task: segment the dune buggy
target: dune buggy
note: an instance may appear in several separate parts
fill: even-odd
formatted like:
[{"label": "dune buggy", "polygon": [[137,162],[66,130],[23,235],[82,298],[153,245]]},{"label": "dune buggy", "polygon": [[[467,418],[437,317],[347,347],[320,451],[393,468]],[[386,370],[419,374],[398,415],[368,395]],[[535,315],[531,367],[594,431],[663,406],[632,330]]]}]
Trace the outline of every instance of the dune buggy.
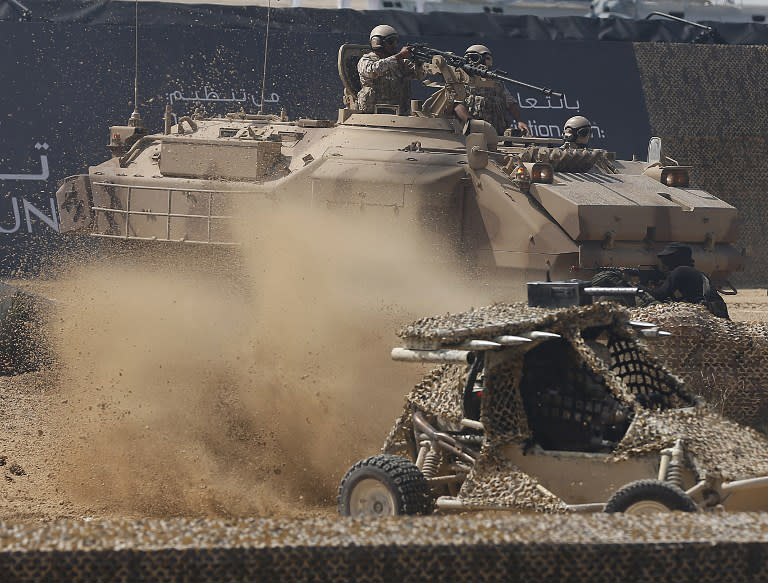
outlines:
[{"label": "dune buggy", "polygon": [[499,509],[552,512],[613,512],[644,513],[664,511],[768,510],[768,440],[760,434],[714,413],[656,360],[645,339],[665,334],[652,323],[631,321],[627,312],[613,303],[601,303],[553,310],[517,304],[500,304],[459,314],[421,319],[399,332],[405,346],[392,350],[394,360],[441,363],[407,395],[405,409],[386,439],[382,453],[355,463],[340,482],[338,512],[348,516],[379,516],[450,511]]}]

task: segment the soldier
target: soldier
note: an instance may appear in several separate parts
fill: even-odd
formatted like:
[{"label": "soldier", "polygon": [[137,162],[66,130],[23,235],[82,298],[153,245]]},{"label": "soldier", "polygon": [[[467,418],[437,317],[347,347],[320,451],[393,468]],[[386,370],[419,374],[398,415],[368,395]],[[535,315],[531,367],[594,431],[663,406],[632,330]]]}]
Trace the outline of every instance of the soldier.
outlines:
[{"label": "soldier", "polygon": [[679,243],[669,243],[657,255],[661,261],[662,269],[667,275],[665,281],[658,287],[649,291],[658,301],[685,302],[705,305],[715,316],[730,319],[727,308],[723,299],[713,287],[708,277],[694,268],[694,262],[692,258],[692,251],[689,246]]},{"label": "soldier", "polygon": [[417,78],[417,68],[415,63],[409,59],[410,51],[406,46],[398,51],[398,32],[390,25],[380,25],[372,29],[369,37],[372,50],[361,58],[357,67],[362,87],[357,96],[358,110],[367,113],[374,113],[376,104],[386,104],[400,106],[400,114],[408,114],[410,106],[410,80]]},{"label": "soldier", "polygon": [[[522,115],[518,103],[501,81],[494,81],[492,86],[476,87],[468,87],[465,104],[469,114],[472,118],[484,120],[493,125],[499,135],[503,135],[505,130],[508,126],[507,115],[511,116],[517,123],[518,127],[526,136],[529,132],[527,124],[521,120]],[[471,45],[465,52],[465,58],[475,64],[484,66],[488,68],[492,67],[492,53],[485,45]]]},{"label": "soldier", "polygon": [[585,116],[573,116],[566,121],[563,131],[564,147],[586,148],[591,136],[591,123]]}]

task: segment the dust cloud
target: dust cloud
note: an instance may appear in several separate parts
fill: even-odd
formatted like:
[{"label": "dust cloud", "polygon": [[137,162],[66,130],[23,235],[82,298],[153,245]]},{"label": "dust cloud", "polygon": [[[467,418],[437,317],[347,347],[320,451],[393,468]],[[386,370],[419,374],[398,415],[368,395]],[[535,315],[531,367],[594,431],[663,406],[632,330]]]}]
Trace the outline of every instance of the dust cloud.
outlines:
[{"label": "dust cloud", "polygon": [[66,470],[59,478],[63,490],[95,514],[131,516],[194,516],[301,515],[333,511],[338,480],[354,460],[376,453],[402,405],[403,397],[425,369],[389,360],[397,329],[415,317],[482,304],[485,300],[455,268],[455,258],[414,227],[408,233],[403,220],[358,214],[343,215],[283,207],[264,213],[254,208],[236,230],[241,249],[211,258],[203,248],[190,260],[151,261],[104,260],[70,270],[57,284],[58,311],[52,326],[62,386],[58,429]]}]

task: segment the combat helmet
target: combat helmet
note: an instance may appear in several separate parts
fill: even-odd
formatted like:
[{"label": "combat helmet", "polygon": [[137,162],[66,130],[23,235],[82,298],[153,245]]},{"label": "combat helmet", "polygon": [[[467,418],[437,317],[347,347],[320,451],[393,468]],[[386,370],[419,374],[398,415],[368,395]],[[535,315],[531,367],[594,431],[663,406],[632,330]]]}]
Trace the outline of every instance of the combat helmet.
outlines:
[{"label": "combat helmet", "polygon": [[591,136],[591,123],[585,116],[573,116],[566,121],[563,130],[564,141],[577,145],[579,147],[585,147],[588,143]]},{"label": "combat helmet", "polygon": [[488,67],[492,66],[492,54],[489,48],[483,45],[475,44],[477,45],[472,45],[466,49],[464,57],[473,63],[473,64],[484,65]]},{"label": "combat helmet", "polygon": [[671,242],[666,244],[662,250],[656,254],[662,263],[670,269],[679,266],[688,266],[692,267],[694,264],[691,246],[682,243],[676,242]]},{"label": "combat helmet", "polygon": [[384,49],[388,44],[392,49],[398,44],[398,33],[395,28],[389,25],[382,24],[375,27],[371,30],[369,37],[372,49],[377,50]]}]

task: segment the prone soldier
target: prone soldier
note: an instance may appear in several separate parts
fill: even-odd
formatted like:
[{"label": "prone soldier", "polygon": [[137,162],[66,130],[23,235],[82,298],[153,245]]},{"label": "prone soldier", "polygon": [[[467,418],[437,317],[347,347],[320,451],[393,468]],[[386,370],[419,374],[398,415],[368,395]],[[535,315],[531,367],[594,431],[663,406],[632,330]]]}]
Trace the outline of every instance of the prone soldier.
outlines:
[{"label": "prone soldier", "polygon": [[[637,295],[632,298],[604,296],[592,299],[617,301],[625,305],[641,307],[661,302],[683,302],[704,305],[713,315],[730,320],[726,304],[706,275],[695,269],[690,246],[679,243],[668,243],[657,255],[661,265],[661,270],[648,270],[648,273],[653,274],[653,281],[658,282],[656,286],[641,282],[637,287]],[[625,271],[635,276],[638,269],[604,268],[592,278],[591,285],[595,287],[620,288],[629,286],[624,277]]]},{"label": "prone soldier", "polygon": [[669,243],[657,254],[666,277],[661,285],[648,291],[659,301],[682,302],[695,303],[705,305],[715,316],[730,319],[725,302],[711,283],[708,277],[694,268],[691,247],[678,243]]}]

